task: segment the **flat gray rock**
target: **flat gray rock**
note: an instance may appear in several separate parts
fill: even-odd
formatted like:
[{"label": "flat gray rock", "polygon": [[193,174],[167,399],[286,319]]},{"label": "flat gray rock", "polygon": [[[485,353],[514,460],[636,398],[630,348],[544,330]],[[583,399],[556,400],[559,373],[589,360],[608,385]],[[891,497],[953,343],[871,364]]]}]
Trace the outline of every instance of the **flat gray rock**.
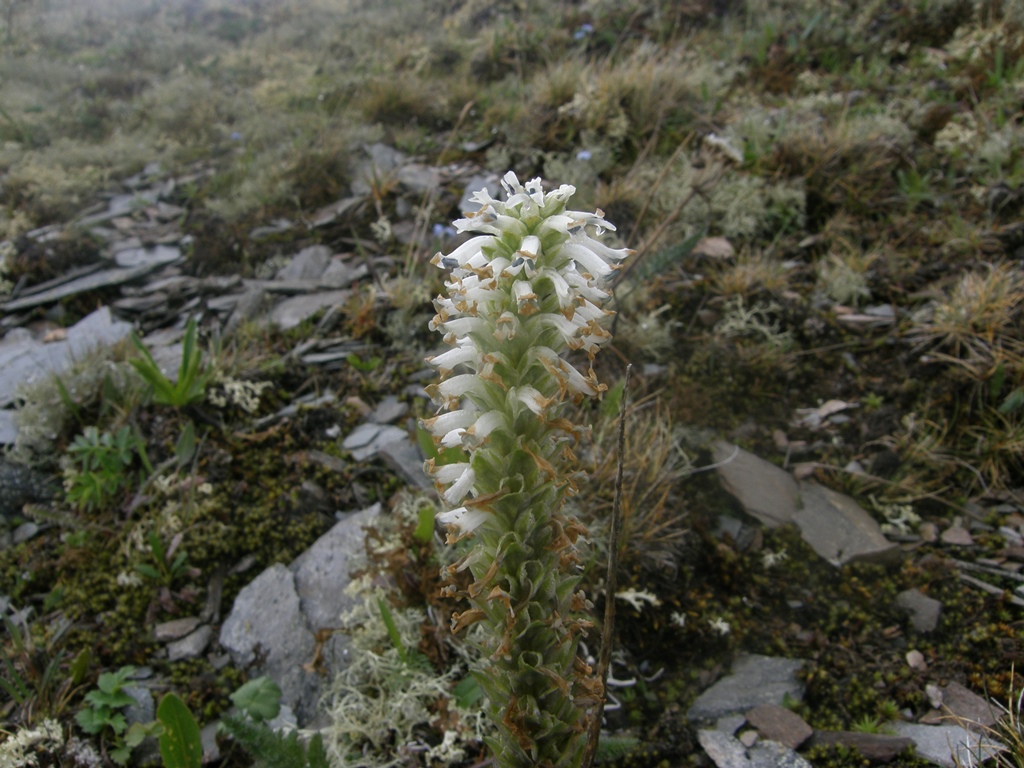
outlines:
[{"label": "flat gray rock", "polygon": [[[15,412],[10,410],[0,410],[0,445],[12,445],[16,440],[18,432],[18,428],[15,417]],[[3,488],[2,482],[0,482],[0,489]],[[0,490],[0,497],[4,491]],[[0,506],[2,506],[2,501],[0,501]]]},{"label": "flat gray rock", "polygon": [[477,175],[470,178],[466,183],[465,189],[459,204],[459,212],[464,213],[476,212],[480,208],[479,204],[471,201],[471,197],[480,190],[486,189],[492,198],[497,199],[501,198],[502,189],[499,176],[495,174]]},{"label": "flat gray rock", "polygon": [[712,457],[717,466],[716,470],[726,490],[738,500],[746,512],[770,529],[792,522],[800,506],[799,486],[790,473],[758,457],[727,442],[719,440],[712,443]]},{"label": "flat gray rock", "polygon": [[802,481],[799,486],[803,506],[794,516],[793,520],[800,528],[803,539],[822,557],[835,565],[842,565],[856,561],[863,561],[890,564],[898,562],[902,554],[898,545],[887,540],[874,519],[850,497],[822,486],[813,481]]},{"label": "flat gray rock", "polygon": [[980,765],[983,761],[992,757],[1002,746],[991,738],[974,733],[958,725],[925,725],[902,722],[896,722],[893,727],[896,734],[910,739],[914,742],[916,754],[920,757],[944,768],[955,768],[968,765]]},{"label": "flat gray rock", "polygon": [[49,501],[58,494],[58,486],[41,473],[24,465],[0,457],[0,519],[12,517],[21,513],[24,505],[28,503]]},{"label": "flat gray rock", "polygon": [[839,745],[854,749],[866,758],[875,762],[888,763],[899,754],[915,744],[909,737],[886,734],[875,734],[846,731],[825,731],[817,730],[808,745],[813,746],[832,746]]},{"label": "flat gray rock", "polygon": [[352,604],[344,593],[354,567],[354,559],[364,550],[364,528],[381,512],[378,504],[344,518],[288,566],[276,564],[266,569],[241,591],[221,629],[220,641],[237,666],[248,666],[259,656],[265,660],[256,673],[269,675],[282,689],[282,703],[293,708],[302,726],[315,717],[322,679],[329,680],[344,664],[345,638],[335,635],[320,651],[329,675],[323,678],[305,666],[313,662],[317,630],[337,626],[340,613]]},{"label": "flat gray rock", "polygon": [[119,267],[99,270],[90,274],[47,290],[9,301],[0,307],[4,312],[15,312],[58,301],[64,298],[88,291],[119,285],[138,279],[165,265],[167,261],[154,264],[144,264],[140,266],[123,268]]},{"label": "flat gray rock", "polygon": [[407,413],[409,409],[408,404],[399,400],[395,395],[388,395],[379,403],[367,417],[367,421],[378,424],[388,424],[396,421]]},{"label": "flat gray rock", "polygon": [[230,654],[236,666],[244,667],[253,663],[259,653],[263,661],[255,673],[269,675],[282,688],[282,701],[295,709],[299,701],[316,694],[319,682],[314,673],[303,671],[302,664],[312,661],[315,639],[301,610],[301,603],[295,588],[293,572],[284,564],[275,564],[263,572],[240,592],[220,632],[220,643]]},{"label": "flat gray rock", "polygon": [[809,762],[786,745],[770,740],[762,740],[755,744],[748,752],[752,768],[813,768]]},{"label": "flat gray rock", "polygon": [[911,622],[915,630],[921,633],[928,633],[933,631],[937,628],[943,606],[941,602],[924,594],[916,589],[908,589],[898,594],[896,598],[896,605],[909,614]]},{"label": "flat gray rock", "polygon": [[332,251],[327,246],[319,245],[314,245],[303,249],[291,259],[289,263],[278,271],[275,277],[279,280],[316,280],[321,277],[331,261]]},{"label": "flat gray rock", "polygon": [[711,761],[719,768],[753,768],[744,746],[737,738],[718,730],[706,729],[698,731],[698,741]]},{"label": "flat gray rock", "polygon": [[354,556],[362,553],[365,537],[364,528],[381,513],[381,505],[377,503],[367,509],[350,514],[331,528],[289,566],[294,575],[295,588],[300,600],[301,609],[312,632],[325,628],[337,627],[340,614],[354,606],[356,601],[346,595],[339,585],[348,582]]},{"label": "flat gray rock", "polygon": [[209,625],[202,625],[186,636],[167,644],[167,648],[169,661],[175,661],[199,656],[207,647],[213,632]]},{"label": "flat gray rock", "polygon": [[787,697],[799,701],[803,695],[803,686],[796,677],[796,672],[804,665],[801,660],[755,655],[746,655],[738,658],[730,675],[718,681],[698,696],[686,715],[690,721],[710,722],[731,714],[744,712],[764,704],[782,704]]},{"label": "flat gray rock", "polygon": [[434,487],[432,478],[427,475],[423,468],[424,458],[418,446],[409,439],[387,443],[378,450],[377,455],[386,465],[394,471],[408,484],[413,487],[428,490]]},{"label": "flat gray rock", "polygon": [[279,303],[271,311],[269,319],[284,331],[297,326],[323,309],[342,304],[349,298],[351,292],[347,290],[334,290],[290,297]]},{"label": "flat gray rock", "polygon": [[349,452],[356,461],[363,461],[368,460],[378,453],[381,449],[391,443],[402,441],[408,441],[408,435],[405,430],[393,426],[369,423],[365,423],[358,426],[343,440],[342,447]]},{"label": "flat gray rock", "polygon": [[111,345],[127,337],[133,328],[129,323],[114,320],[108,307],[101,307],[67,330],[64,338],[48,342],[34,339],[31,333],[22,329],[23,333],[9,333],[0,343],[0,407],[8,405],[14,400],[18,387],[29,385],[43,377],[61,373],[69,367],[73,360],[83,357],[96,348]]},{"label": "flat gray rock", "polygon": [[114,261],[120,267],[126,268],[147,267],[156,268],[160,266],[178,261],[182,256],[180,248],[170,245],[157,245],[152,247],[146,247],[130,248],[118,251],[114,255]]}]

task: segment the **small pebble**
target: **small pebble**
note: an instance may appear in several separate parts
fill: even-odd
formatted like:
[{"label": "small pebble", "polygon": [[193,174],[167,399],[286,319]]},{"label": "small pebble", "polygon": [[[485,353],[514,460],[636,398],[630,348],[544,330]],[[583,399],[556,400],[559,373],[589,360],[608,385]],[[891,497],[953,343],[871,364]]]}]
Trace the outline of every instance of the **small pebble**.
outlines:
[{"label": "small pebble", "polygon": [[923,671],[927,669],[927,664],[922,653],[915,649],[906,653],[906,660],[909,667],[917,671]]}]

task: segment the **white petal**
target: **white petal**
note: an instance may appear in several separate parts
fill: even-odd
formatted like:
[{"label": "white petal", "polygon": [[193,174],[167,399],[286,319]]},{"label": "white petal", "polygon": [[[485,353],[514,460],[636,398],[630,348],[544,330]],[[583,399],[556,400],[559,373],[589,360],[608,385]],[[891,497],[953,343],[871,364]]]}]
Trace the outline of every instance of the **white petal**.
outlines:
[{"label": "white petal", "polygon": [[471,426],[479,416],[478,412],[471,409],[459,409],[444,413],[423,421],[423,425],[435,436],[444,436],[457,429]]},{"label": "white petal", "polygon": [[435,466],[432,472],[433,479],[446,485],[456,481],[472,466],[467,462],[459,462],[445,465]]},{"label": "white petal", "polygon": [[538,390],[531,386],[527,385],[510,390],[510,395],[520,402],[527,406],[534,414],[541,415],[550,403]]},{"label": "white petal", "polygon": [[490,245],[495,242],[495,238],[489,235],[485,235],[471,238],[447,255],[439,254],[434,259],[440,257],[439,262],[444,268],[451,268],[455,266],[461,266],[465,264],[475,255],[482,252],[482,248],[486,245]]},{"label": "white petal", "polygon": [[438,514],[436,518],[443,525],[457,529],[460,538],[469,534],[489,519],[490,515],[485,511],[463,507],[460,507]]},{"label": "white petal", "polygon": [[461,474],[451,487],[443,494],[443,498],[446,504],[455,504],[461,501],[473,488],[475,481],[475,474],[471,467],[467,467]]},{"label": "white petal", "polygon": [[426,359],[430,365],[436,366],[443,371],[450,371],[460,364],[475,362],[477,360],[479,353],[474,344],[469,340],[460,340],[460,346],[433,357]]},{"label": "white petal", "polygon": [[533,234],[524,238],[517,253],[520,255],[536,260],[541,253],[541,239]]},{"label": "white petal", "polygon": [[600,279],[606,277],[614,272],[610,266],[595,252],[586,246],[573,242],[562,245],[559,255],[570,257],[585,271]]}]

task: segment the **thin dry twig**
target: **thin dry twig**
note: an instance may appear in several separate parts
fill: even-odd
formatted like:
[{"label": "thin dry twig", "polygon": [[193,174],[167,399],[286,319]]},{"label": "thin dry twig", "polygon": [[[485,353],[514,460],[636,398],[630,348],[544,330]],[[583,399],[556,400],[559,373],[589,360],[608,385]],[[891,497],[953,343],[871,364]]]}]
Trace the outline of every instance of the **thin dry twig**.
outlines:
[{"label": "thin dry twig", "polygon": [[[610,534],[608,563],[605,590],[605,610],[599,657],[595,674],[602,682],[602,692],[606,687],[611,658],[612,637],[615,617],[615,594],[617,590],[617,576],[618,544],[621,528],[621,501],[623,478],[626,416],[629,386],[632,368],[631,364],[626,367],[625,379],[620,407],[618,438],[618,462]],[[595,757],[599,740],[604,707],[603,696],[596,707],[590,727],[587,744],[581,764],[582,768],[591,768]]]}]

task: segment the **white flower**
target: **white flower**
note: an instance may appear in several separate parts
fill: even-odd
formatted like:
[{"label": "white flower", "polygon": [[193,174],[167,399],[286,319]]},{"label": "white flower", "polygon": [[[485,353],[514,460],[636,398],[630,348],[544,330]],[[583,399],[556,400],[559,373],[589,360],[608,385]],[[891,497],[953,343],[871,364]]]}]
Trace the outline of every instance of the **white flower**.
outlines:
[{"label": "white flower", "polygon": [[661,604],[661,600],[655,595],[646,591],[638,591],[632,588],[615,593],[615,597],[628,603],[640,612],[644,608],[643,603],[648,603],[652,606],[656,607]]},{"label": "white flower", "polygon": [[673,625],[681,628],[685,627],[686,621],[686,615],[681,612],[673,612],[671,615],[670,620]]},{"label": "white flower", "polygon": [[710,621],[710,627],[713,631],[722,636],[728,635],[731,630],[730,624],[721,617],[717,617]]},{"label": "white flower", "polygon": [[488,520],[491,516],[488,512],[476,509],[472,509],[462,506],[437,514],[437,521],[446,526],[449,532],[448,539],[449,543],[453,543],[464,537],[469,535],[477,528]]}]

